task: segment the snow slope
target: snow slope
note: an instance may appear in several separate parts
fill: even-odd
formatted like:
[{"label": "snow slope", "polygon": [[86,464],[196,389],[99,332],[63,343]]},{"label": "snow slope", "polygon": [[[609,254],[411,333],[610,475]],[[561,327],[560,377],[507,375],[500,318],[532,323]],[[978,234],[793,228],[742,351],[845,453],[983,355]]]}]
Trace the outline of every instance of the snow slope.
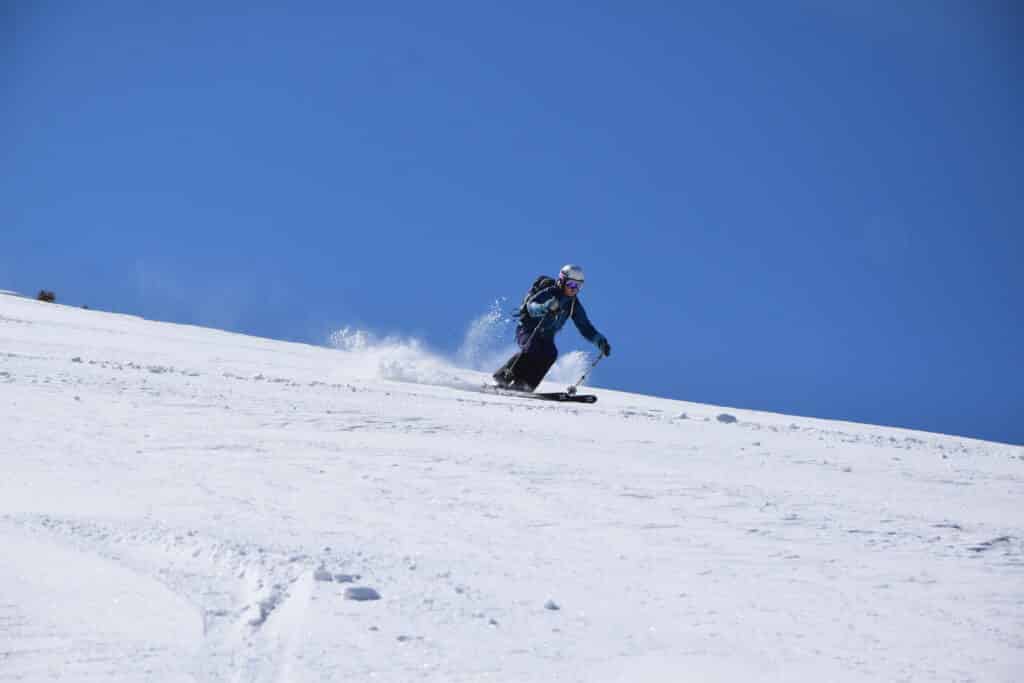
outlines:
[{"label": "snow slope", "polygon": [[346,350],[306,346],[0,296],[0,681],[739,681],[1015,681],[1024,669],[1024,448],[939,435],[722,408],[596,389],[595,406],[566,406],[475,393],[485,375],[460,369],[404,343],[357,344]]}]

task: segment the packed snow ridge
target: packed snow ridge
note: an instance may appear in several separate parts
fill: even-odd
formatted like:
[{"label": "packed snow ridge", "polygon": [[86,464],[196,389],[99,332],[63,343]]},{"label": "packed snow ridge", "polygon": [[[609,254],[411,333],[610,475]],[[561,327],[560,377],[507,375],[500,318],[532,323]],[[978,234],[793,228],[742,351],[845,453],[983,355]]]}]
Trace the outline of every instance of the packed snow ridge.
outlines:
[{"label": "packed snow ridge", "polygon": [[508,349],[488,349],[491,320],[475,322],[455,363],[430,353],[414,342],[339,330],[331,346],[305,346],[0,295],[0,680],[29,681],[802,681],[1017,681],[1024,668],[1024,448],[948,436],[731,409],[595,389],[596,405],[559,405],[479,393],[483,366]]}]

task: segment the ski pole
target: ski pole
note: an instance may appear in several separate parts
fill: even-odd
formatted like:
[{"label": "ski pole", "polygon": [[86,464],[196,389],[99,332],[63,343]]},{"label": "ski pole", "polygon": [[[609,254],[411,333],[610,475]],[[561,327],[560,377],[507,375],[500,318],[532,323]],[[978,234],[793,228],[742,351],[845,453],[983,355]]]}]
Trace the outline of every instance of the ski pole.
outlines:
[{"label": "ski pole", "polygon": [[604,356],[604,354],[598,354],[597,358],[595,359],[576,383],[568,387],[566,391],[570,396],[576,394],[578,387],[582,385],[590,373],[601,360]]}]

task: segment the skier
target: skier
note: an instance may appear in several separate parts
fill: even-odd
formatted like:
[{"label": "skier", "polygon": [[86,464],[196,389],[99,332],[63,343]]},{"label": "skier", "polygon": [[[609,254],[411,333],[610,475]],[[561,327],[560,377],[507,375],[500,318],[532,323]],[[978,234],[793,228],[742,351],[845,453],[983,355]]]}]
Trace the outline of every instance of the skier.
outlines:
[{"label": "skier", "polygon": [[520,310],[520,320],[516,330],[516,340],[521,350],[510,358],[493,376],[499,387],[531,392],[538,386],[557,358],[558,352],[553,339],[571,316],[580,334],[596,345],[604,356],[610,355],[610,346],[606,338],[593,327],[577,295],[584,284],[584,272],[580,266],[569,264],[561,268],[557,280],[544,276],[538,278],[526,296]]}]

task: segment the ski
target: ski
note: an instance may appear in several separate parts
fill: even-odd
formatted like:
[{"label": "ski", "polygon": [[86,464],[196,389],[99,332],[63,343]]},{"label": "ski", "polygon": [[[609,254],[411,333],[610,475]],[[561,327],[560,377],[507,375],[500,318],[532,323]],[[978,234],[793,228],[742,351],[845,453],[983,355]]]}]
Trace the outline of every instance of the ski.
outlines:
[{"label": "ski", "polygon": [[492,385],[485,384],[482,388],[483,392],[499,395],[514,397],[528,398],[558,402],[567,402],[592,404],[597,402],[597,396],[584,394],[571,394],[567,392],[531,392],[508,389]]}]

